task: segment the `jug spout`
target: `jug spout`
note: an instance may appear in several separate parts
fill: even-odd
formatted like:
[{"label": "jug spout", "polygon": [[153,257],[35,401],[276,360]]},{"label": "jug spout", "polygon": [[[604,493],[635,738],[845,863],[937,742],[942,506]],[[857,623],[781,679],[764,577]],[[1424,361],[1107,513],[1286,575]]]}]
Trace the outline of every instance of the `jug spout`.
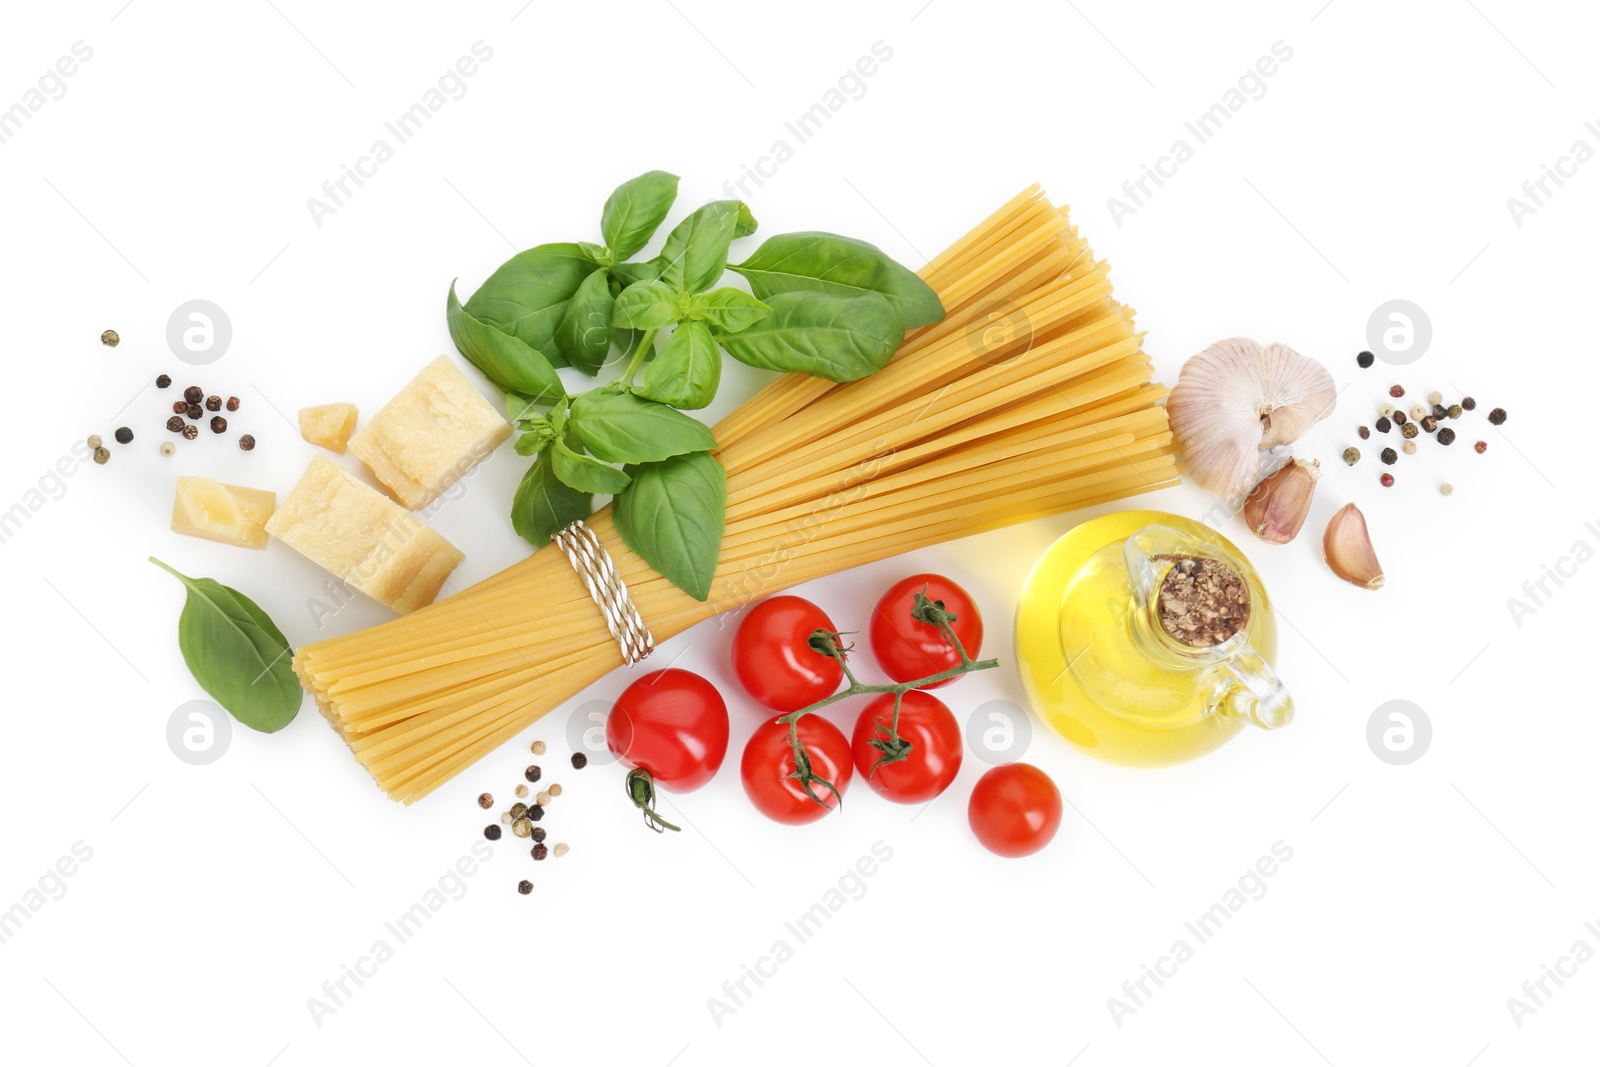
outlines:
[{"label": "jug spout", "polygon": [[1250,646],[1242,644],[1225,660],[1224,669],[1230,680],[1220,703],[1222,712],[1265,729],[1278,729],[1292,721],[1294,714],[1293,700],[1280,678]]}]

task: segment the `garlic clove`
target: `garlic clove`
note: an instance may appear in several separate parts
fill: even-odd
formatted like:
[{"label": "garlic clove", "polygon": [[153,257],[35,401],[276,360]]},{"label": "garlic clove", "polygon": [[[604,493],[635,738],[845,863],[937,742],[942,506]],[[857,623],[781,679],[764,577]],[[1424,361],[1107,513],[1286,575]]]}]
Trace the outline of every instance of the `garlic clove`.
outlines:
[{"label": "garlic clove", "polygon": [[1243,497],[1255,483],[1261,451],[1292,443],[1333,410],[1337,392],[1330,374],[1320,364],[1277,342],[1263,348],[1251,339],[1236,338],[1218,342],[1187,361],[1168,399],[1167,409],[1172,431],[1184,455],[1187,472],[1200,487],[1223,498]]},{"label": "garlic clove", "polygon": [[1371,590],[1381,589],[1385,580],[1383,570],[1373,549],[1364,516],[1354,504],[1350,502],[1336,513],[1325,530],[1323,541],[1324,557],[1334,573],[1344,580]]},{"label": "garlic clove", "polygon": [[1261,482],[1251,493],[1244,506],[1243,516],[1252,531],[1264,541],[1274,544],[1287,544],[1298,535],[1308,515],[1315,484],[1321,473],[1320,463],[1314,460],[1308,463],[1292,458],[1289,463]]}]

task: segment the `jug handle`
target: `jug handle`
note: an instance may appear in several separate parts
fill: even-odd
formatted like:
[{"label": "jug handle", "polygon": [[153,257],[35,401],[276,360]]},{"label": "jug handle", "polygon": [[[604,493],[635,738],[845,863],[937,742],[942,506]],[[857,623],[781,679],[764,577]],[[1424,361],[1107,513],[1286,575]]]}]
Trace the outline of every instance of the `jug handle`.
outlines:
[{"label": "jug handle", "polygon": [[1293,700],[1286,687],[1274,671],[1254,649],[1241,641],[1224,662],[1223,669],[1233,680],[1222,693],[1219,705],[1221,711],[1265,729],[1276,729],[1287,725],[1294,716]]}]

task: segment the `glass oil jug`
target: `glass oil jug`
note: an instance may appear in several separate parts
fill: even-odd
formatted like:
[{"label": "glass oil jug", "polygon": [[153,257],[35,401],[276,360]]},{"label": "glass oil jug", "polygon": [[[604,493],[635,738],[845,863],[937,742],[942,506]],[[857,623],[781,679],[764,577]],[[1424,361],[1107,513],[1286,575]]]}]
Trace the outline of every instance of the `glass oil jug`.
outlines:
[{"label": "glass oil jug", "polygon": [[[1293,700],[1269,664],[1276,654],[1276,628],[1271,605],[1258,575],[1236,547],[1209,527],[1177,515],[1150,511],[1121,511],[1084,522],[1058,540],[1038,562],[1026,582],[1017,614],[1016,648],[1024,689],[1036,713],[1074,744],[1101,760],[1131,766],[1169,765],[1197,758],[1224,744],[1248,723],[1271,730],[1289,723],[1293,715]],[[1213,597],[1193,612],[1182,596]],[[1226,607],[1220,615],[1212,615],[1215,603]]]}]

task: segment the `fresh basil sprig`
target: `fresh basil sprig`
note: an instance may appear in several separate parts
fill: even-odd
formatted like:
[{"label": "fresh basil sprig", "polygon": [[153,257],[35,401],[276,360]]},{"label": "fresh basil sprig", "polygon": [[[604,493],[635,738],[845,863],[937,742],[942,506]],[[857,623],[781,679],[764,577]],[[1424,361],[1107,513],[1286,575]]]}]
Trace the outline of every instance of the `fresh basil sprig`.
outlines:
[{"label": "fresh basil sprig", "polygon": [[186,665],[203,690],[243,725],[268,734],[282,729],[297,715],[304,694],[292,666],[293,652],[286,638],[263,610],[245,595],[210,578],[190,578],[152,556],[150,561],[181,580],[188,592],[178,623],[179,646]]},{"label": "fresh basil sprig", "polygon": [[[446,315],[456,347],[506,393],[508,409],[520,432],[515,451],[535,458],[513,500],[513,526],[528,541],[541,546],[563,527],[590,514],[596,493],[613,495],[615,525],[628,546],[664,577],[700,600],[708,597],[725,524],[726,479],[710,428],[681,412],[710,405],[720,384],[723,352],[757,368],[808,373],[842,383],[880,370],[898,349],[906,331],[943,318],[939,299],[919,277],[870,244],[833,234],[803,233],[772,236],[744,262],[729,265],[732,243],[755,232],[758,223],[747,205],[737,200],[709,201],[675,224],[652,259],[629,261],[648,245],[665,222],[678,193],[677,176],[652,170],[621,184],[606,201],[599,224],[604,245],[585,242],[540,245],[511,257],[462,306],[451,288]],[[592,376],[613,363],[623,367],[617,380],[569,399],[556,369],[565,366]],[[751,291],[717,284],[729,269],[745,277]]]}]

